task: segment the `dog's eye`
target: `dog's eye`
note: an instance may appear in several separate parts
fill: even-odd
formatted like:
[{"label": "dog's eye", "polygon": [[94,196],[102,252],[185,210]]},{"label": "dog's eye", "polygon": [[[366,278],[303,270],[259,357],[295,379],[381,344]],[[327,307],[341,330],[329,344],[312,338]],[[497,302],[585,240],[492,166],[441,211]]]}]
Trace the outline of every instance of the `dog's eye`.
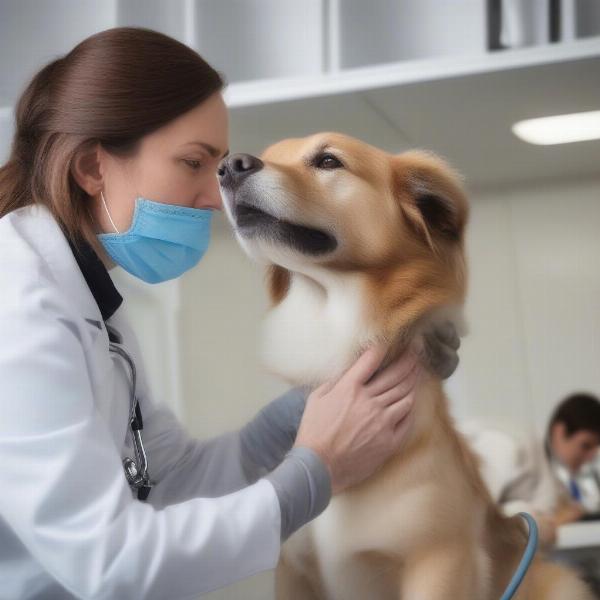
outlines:
[{"label": "dog's eye", "polygon": [[315,167],[321,169],[333,169],[342,168],[343,164],[333,155],[329,153],[325,153],[320,155],[315,158],[314,163]]}]

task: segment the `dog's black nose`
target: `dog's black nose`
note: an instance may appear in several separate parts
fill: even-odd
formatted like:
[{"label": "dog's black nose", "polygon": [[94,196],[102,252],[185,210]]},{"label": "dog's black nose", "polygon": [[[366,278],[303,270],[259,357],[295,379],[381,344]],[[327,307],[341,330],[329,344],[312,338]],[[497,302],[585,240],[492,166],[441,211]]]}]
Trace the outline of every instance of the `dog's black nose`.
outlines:
[{"label": "dog's black nose", "polygon": [[265,164],[258,158],[249,154],[238,153],[227,157],[220,162],[217,172],[220,182],[224,185],[237,183],[249,175],[261,170]]}]

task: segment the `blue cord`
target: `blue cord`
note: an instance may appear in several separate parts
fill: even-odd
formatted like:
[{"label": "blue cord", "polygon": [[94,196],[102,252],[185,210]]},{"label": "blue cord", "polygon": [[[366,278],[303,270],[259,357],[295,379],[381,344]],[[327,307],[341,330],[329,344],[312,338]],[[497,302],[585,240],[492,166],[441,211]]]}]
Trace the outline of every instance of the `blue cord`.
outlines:
[{"label": "blue cord", "polygon": [[500,600],[510,600],[515,594],[525,575],[536,552],[538,539],[538,532],[537,523],[530,514],[523,512],[518,513],[527,521],[529,530],[528,542],[523,556],[513,577]]}]

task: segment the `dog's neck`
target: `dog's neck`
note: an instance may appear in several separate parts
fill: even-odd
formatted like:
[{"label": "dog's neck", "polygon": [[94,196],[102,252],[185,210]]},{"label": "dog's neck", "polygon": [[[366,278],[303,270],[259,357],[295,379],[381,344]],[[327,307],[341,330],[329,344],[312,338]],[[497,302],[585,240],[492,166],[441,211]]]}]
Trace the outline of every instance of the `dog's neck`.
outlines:
[{"label": "dog's neck", "polygon": [[[272,372],[292,384],[314,387],[341,374],[369,344],[382,338],[382,332],[369,325],[370,307],[365,306],[364,282],[360,277],[347,274],[321,273],[316,275],[292,273],[286,296],[270,311],[265,324],[264,354],[266,363]],[[440,445],[459,457],[473,473],[470,479],[479,481],[459,442],[439,377],[424,369],[416,390],[415,403],[411,412],[414,421],[396,457],[391,459],[390,464],[403,460],[417,452],[429,452],[434,445]],[[395,331],[393,343],[382,367],[397,356],[410,344],[418,349],[421,340],[419,323],[411,323],[401,332]],[[450,316],[449,309],[441,309],[430,317]]]},{"label": "dog's neck", "polygon": [[390,344],[389,350],[380,367],[382,369],[400,355],[410,344],[418,352],[420,345],[419,327],[417,323],[408,323],[399,331],[388,332],[382,331],[381,325],[374,322],[374,308],[367,300],[368,296],[365,278],[359,273],[340,273],[319,269],[289,272],[289,288],[284,296],[268,313],[263,330],[263,362],[268,370],[292,384],[313,387],[338,376],[351,365],[366,348],[374,343],[383,342]]},{"label": "dog's neck", "polygon": [[358,276],[322,272],[310,275],[297,273],[291,274],[289,289],[282,301],[270,310],[265,322],[263,352],[264,361],[269,370],[295,384],[315,386],[340,374],[351,364],[365,347],[376,338],[376,332],[370,330],[366,321],[366,310],[361,280]]}]

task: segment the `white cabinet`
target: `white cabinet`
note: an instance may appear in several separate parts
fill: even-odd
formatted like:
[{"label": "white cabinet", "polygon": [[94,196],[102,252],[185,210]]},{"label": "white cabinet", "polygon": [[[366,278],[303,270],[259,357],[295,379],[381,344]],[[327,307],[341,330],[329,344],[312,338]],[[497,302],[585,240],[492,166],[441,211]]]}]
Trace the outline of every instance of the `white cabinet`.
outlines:
[{"label": "white cabinet", "polygon": [[[46,63],[71,49],[77,42],[97,31],[120,25],[142,26],[161,31],[193,47],[222,73],[229,84],[225,96],[233,110],[317,97],[331,98],[334,108],[340,96],[389,88],[392,100],[401,88],[423,81],[439,81],[540,65],[582,60],[600,55],[600,4],[595,0],[562,0],[562,38],[571,43],[547,44],[545,36],[534,36],[511,44],[530,48],[488,52],[486,0],[373,0],[197,0],[0,0],[0,107],[10,109],[0,111],[0,161],[6,158],[9,148],[12,106],[31,76]],[[547,30],[547,0],[502,0],[501,4],[505,34],[520,37],[515,31]],[[285,116],[286,122],[305,124],[315,114],[313,105],[296,105]],[[342,121],[350,126],[356,121],[355,113]],[[257,146],[265,142],[264,136],[255,138]],[[363,106],[363,114],[367,115],[370,106]]]},{"label": "white cabinet", "polygon": [[485,3],[479,0],[454,0],[450,2],[440,2],[436,0],[377,0],[371,3],[360,0],[341,0],[335,4],[337,9],[333,17],[339,19],[339,51],[341,68],[348,68],[423,58],[455,56],[483,53],[486,49],[486,22]]},{"label": "white cabinet", "polygon": [[300,77],[319,75],[323,72],[324,53],[323,34],[324,30],[323,15],[323,5],[321,0],[304,0],[300,2],[289,2],[278,0],[204,0],[196,3],[195,28],[195,47],[213,66],[224,73],[228,82],[296,76]]},{"label": "white cabinet", "polygon": [[[600,3],[596,0],[562,0],[555,2],[548,0],[500,0],[499,4],[502,15],[502,22],[500,40],[505,47],[512,48],[549,43],[552,30],[556,39],[562,41],[571,41],[575,39],[592,37],[600,35]],[[555,18],[550,15],[554,12]]]}]

